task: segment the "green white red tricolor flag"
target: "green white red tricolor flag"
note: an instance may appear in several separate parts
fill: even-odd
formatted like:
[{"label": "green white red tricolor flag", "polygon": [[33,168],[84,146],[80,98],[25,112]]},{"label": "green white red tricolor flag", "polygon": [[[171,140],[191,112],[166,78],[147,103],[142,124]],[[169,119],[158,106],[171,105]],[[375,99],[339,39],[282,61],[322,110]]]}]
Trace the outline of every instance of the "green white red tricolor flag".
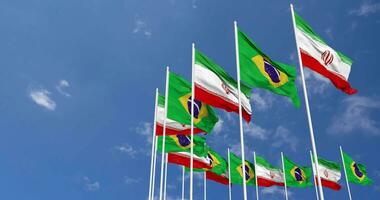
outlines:
[{"label": "green white red tricolor flag", "polygon": [[[228,112],[234,112],[239,113],[238,88],[237,82],[229,75],[219,66],[210,59],[197,50],[195,50],[194,80],[195,84],[195,94],[197,99],[209,105],[226,110]],[[250,94],[251,89],[243,84],[241,84],[241,93],[242,115],[244,119],[248,122],[250,121],[252,112],[251,107],[249,100]]]},{"label": "green white red tricolor flag", "polygon": [[268,187],[275,185],[282,186],[284,186],[284,182],[283,175],[282,171],[279,169],[274,167],[269,163],[262,157],[258,156],[256,156],[256,165],[255,167],[258,184],[259,186]]},{"label": "green white red tricolor flag", "polygon": [[[168,162],[174,164],[181,165],[190,168],[190,161],[191,153],[187,152],[170,152],[172,153],[168,153]],[[212,167],[210,159],[209,160],[208,156],[198,156],[194,154],[193,155],[193,168],[198,169],[211,169]]]},{"label": "green white red tricolor flag", "polygon": [[[182,124],[174,120],[167,118],[166,119],[166,131],[165,135],[180,135],[178,134],[185,135],[190,135],[191,133],[191,126],[189,125]],[[165,111],[164,107],[165,101],[165,97],[161,95],[159,95],[157,105],[156,134],[156,135],[161,136],[163,135],[163,127],[165,116]],[[198,128],[194,128],[194,134],[200,133],[205,131]]]},{"label": "green white red tricolor flag", "polygon": [[[321,180],[322,186],[327,187],[334,190],[339,190],[341,189],[341,185],[338,183],[341,178],[341,173],[340,164],[338,163],[319,158],[318,161],[319,166],[318,168],[319,172],[318,170]],[[315,182],[318,184],[318,181]],[[316,171],[315,168],[314,171]],[[314,168],[314,163],[313,166]]]},{"label": "green white red tricolor flag", "polygon": [[318,35],[314,31],[307,22],[302,19],[296,12],[295,15],[295,22],[296,24],[295,31],[297,43],[299,48],[302,60],[303,65],[318,73],[327,78],[339,89],[348,94],[353,94],[357,92],[357,90],[351,87],[348,81],[349,75],[351,70],[352,60],[340,52],[333,49]]}]

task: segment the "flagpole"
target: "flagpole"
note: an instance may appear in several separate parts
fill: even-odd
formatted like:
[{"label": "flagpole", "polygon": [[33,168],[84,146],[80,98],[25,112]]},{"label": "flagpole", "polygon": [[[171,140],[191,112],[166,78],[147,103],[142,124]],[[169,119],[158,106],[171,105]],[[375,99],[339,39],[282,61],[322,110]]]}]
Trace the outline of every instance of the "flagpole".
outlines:
[{"label": "flagpole", "polygon": [[343,165],[345,175],[347,187],[349,198],[349,200],[352,200],[352,198],[349,184],[347,175],[346,168],[343,155],[342,147],[340,145],[340,152]]},{"label": "flagpole", "polygon": [[228,179],[229,183],[229,200],[232,200],[231,180],[231,175],[230,160],[230,151],[228,147],[227,151],[228,149],[228,177],[229,181]]},{"label": "flagpole", "polygon": [[155,97],[154,120],[153,126],[152,141],[151,158],[150,174],[149,185],[149,195],[148,199],[152,199],[152,189],[154,186],[152,181],[153,179],[153,166],[154,158],[155,150],[154,152],[155,146],[155,141],[156,131],[156,127],[157,109],[158,93],[158,89],[157,87],[155,93]]},{"label": "flagpole", "polygon": [[285,166],[284,161],[283,152],[281,152],[281,158],[282,162],[283,174],[284,183],[285,193],[285,199],[288,200],[287,185],[286,179]]},{"label": "flagpole", "polygon": [[312,152],[310,150],[310,157],[312,165],[313,177],[315,190],[316,194],[317,200],[319,200],[318,190],[317,185],[315,178],[315,168],[316,170],[313,160]]},{"label": "flagpole", "polygon": [[242,164],[243,184],[243,192],[244,200],[247,200],[247,195],[246,180],[245,173],[246,175],[245,162],[245,155],[244,140],[243,129],[242,110],[241,103],[240,76],[240,66],[238,42],[237,23],[238,22],[234,21],[234,25],[235,43],[236,63],[237,73],[238,91],[239,111],[239,118],[240,134],[241,150],[242,160]]},{"label": "flagpole", "polygon": [[301,74],[302,83],[304,96],[306,109],[310,134],[312,146],[313,154],[314,158],[315,157],[317,180],[318,178],[318,184],[320,195],[321,200],[324,200],[323,190],[319,173],[319,168],[317,151],[315,141],[313,129],[312,120],[309,105],[307,90],[304,76],[303,67],[301,56],[299,51],[299,47],[298,42],[296,36],[296,28],[294,12],[292,3],[290,4],[292,16],[293,26],[295,39],[296,43],[297,51],[299,62],[299,66]]},{"label": "flagpole", "polygon": [[161,166],[160,185],[160,191],[159,200],[162,200],[163,186],[164,175],[165,153],[165,149],[166,131],[166,123],[167,115],[168,103],[168,99],[169,93],[168,95],[169,77],[169,66],[167,66],[166,71],[166,77],[165,96],[165,104],[164,113],[163,132],[162,148],[161,157]]},{"label": "flagpole", "polygon": [[256,200],[259,200],[258,184],[257,174],[256,173],[256,154],[254,150],[254,168],[255,172],[254,173],[255,179],[256,193]]},{"label": "flagpole", "polygon": [[191,102],[191,146],[190,165],[190,200],[193,200],[193,152],[193,147],[194,129],[194,102],[195,98],[194,81],[194,76],[195,69],[194,71],[195,53],[195,45],[196,44],[192,43],[192,84],[191,91],[192,89]]},{"label": "flagpole", "polygon": [[207,186],[206,183],[207,185],[206,176],[206,171],[204,171],[204,200],[208,199],[207,198]]},{"label": "flagpole", "polygon": [[[152,200],[154,199],[155,187],[155,183],[156,169],[157,153],[157,146],[158,136],[155,136],[154,141],[155,145],[154,152],[153,170],[152,184],[152,188],[151,199]],[[155,130],[155,127],[154,128]]]},{"label": "flagpole", "polygon": [[182,169],[182,200],[184,200],[184,196],[185,188],[184,190],[185,178],[185,166],[183,166]]},{"label": "flagpole", "polygon": [[166,153],[165,158],[165,171],[164,186],[164,195],[163,199],[166,200],[166,195],[167,197],[166,193],[167,185],[167,173],[168,161],[167,163],[168,157],[168,153]]}]

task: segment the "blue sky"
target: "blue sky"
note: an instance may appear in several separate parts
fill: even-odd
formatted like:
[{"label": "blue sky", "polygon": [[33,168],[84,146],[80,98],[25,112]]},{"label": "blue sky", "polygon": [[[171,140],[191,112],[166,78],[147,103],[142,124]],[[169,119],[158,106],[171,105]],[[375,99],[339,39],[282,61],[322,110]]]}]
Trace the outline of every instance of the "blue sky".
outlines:
[{"label": "blue sky", "polygon": [[[232,76],[236,76],[233,31],[233,20],[237,20],[241,29],[251,36],[264,51],[274,59],[297,66],[295,46],[288,1],[272,1],[164,0],[160,1],[146,0],[75,0],[55,1],[33,0],[0,0],[0,7],[0,165],[0,199],[34,200],[55,199],[90,200],[107,199],[145,199],[148,191],[150,141],[153,116],[155,87],[164,92],[165,66],[170,65],[172,70],[190,80],[191,52],[191,43],[195,41],[198,48],[226,69]],[[370,187],[351,186],[353,199],[374,199],[380,195],[380,161],[377,155],[380,133],[379,115],[380,103],[377,55],[379,51],[380,19],[380,2],[371,0],[344,1],[306,0],[294,2],[296,9],[331,46],[345,53],[354,60],[349,82],[360,92],[353,96],[348,96],[337,90],[325,79],[305,70],[319,156],[331,160],[340,161],[339,144],[354,158],[367,166],[369,175],[376,183]],[[308,165],[310,142],[303,100],[301,109],[295,109],[287,99],[262,90],[255,89],[251,100],[254,112],[252,123],[245,126],[246,154],[251,160],[254,150],[274,164],[279,165],[281,151],[298,163]],[[220,121],[213,133],[207,136],[208,144],[223,155],[227,155],[227,146],[239,153],[238,115],[218,111]],[[180,168],[170,164],[168,180],[168,199],[177,199],[180,195]],[[208,196],[212,199],[227,199],[227,187],[208,181]],[[314,199],[314,189],[290,189],[291,199]],[[260,188],[260,195],[266,199],[284,199],[280,188]],[[346,189],[342,180],[343,189],[338,193],[325,188],[326,199],[347,199]],[[195,197],[199,200],[203,196],[201,176],[197,175],[195,181]],[[241,199],[241,186],[233,186],[233,199]],[[254,187],[249,189],[249,198],[254,199]],[[298,81],[299,94],[302,98],[302,91]]]}]

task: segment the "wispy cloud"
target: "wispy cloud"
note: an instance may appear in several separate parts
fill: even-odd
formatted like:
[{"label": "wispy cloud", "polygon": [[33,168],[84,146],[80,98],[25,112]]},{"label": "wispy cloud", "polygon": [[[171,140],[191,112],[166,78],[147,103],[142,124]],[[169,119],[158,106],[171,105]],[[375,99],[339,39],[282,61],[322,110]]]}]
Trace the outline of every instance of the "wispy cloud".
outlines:
[{"label": "wispy cloud", "polygon": [[60,80],[57,86],[56,87],[57,91],[62,95],[68,97],[72,96],[71,95],[63,90],[65,90],[65,89],[70,87],[70,85],[68,81],[66,80]]},{"label": "wispy cloud", "polygon": [[335,38],[333,36],[332,28],[330,27],[326,29],[324,30],[326,31],[324,31],[327,36],[331,39]]},{"label": "wispy cloud", "polygon": [[197,0],[192,0],[192,8],[195,9],[198,7],[197,4]]},{"label": "wispy cloud", "polygon": [[152,123],[148,122],[142,122],[135,128],[135,132],[146,138],[146,139],[149,143],[150,145],[152,142],[153,127]]},{"label": "wispy cloud", "polygon": [[129,177],[125,177],[124,180],[125,183],[128,184],[136,184],[141,182],[141,178],[135,178]]},{"label": "wispy cloud", "polygon": [[[308,87],[307,87],[310,92],[314,94],[321,94],[325,93],[330,84],[330,81],[326,78],[317,73],[305,68],[304,73],[305,78],[307,81],[306,83]],[[302,85],[300,76],[299,75],[298,81],[300,85],[301,83]]]},{"label": "wispy cloud", "polygon": [[141,19],[136,19],[135,22],[135,24],[132,32],[135,34],[142,34],[147,37],[148,37],[148,38],[152,36],[152,33],[150,29],[145,21]]},{"label": "wispy cloud", "polygon": [[380,3],[376,2],[377,3],[373,3],[370,1],[362,1],[362,2],[358,8],[350,10],[349,13],[350,14],[356,15],[359,16],[367,16],[371,14],[374,14],[380,11]]},{"label": "wispy cloud", "polygon": [[264,111],[270,108],[273,104],[275,100],[274,100],[275,98],[268,92],[267,91],[255,90],[252,94],[250,99],[251,99],[252,103],[253,101],[252,105],[254,111]]},{"label": "wispy cloud", "polygon": [[48,90],[41,88],[37,89],[30,89],[29,92],[29,96],[36,104],[45,108],[48,110],[53,111],[56,109],[56,105],[55,101],[52,100],[50,96],[51,93]]},{"label": "wispy cloud", "polygon": [[89,177],[85,176],[84,178],[83,176],[84,186],[85,184],[85,189],[89,191],[96,191],[100,189],[100,183],[97,181],[92,181]]},{"label": "wispy cloud", "polygon": [[135,157],[138,152],[134,147],[128,144],[122,144],[124,145],[119,145],[114,147],[115,149],[121,153],[125,154],[131,158],[135,158]]},{"label": "wispy cloud", "polygon": [[248,124],[244,124],[244,131],[247,135],[256,139],[265,140],[267,139],[270,132],[267,130],[254,123],[250,123]]},{"label": "wispy cloud", "polygon": [[379,123],[371,117],[375,110],[378,111],[380,108],[380,101],[368,97],[360,96],[350,96],[342,101],[342,106],[338,112],[338,114],[333,117],[332,122],[328,129],[328,133],[337,135],[351,133],[355,131],[360,131],[360,135],[361,134],[365,133],[373,135],[379,135],[380,133]]},{"label": "wispy cloud", "polygon": [[298,138],[292,134],[291,133],[288,129],[282,126],[278,126],[276,130],[273,139],[274,137],[274,141],[272,144],[273,147],[277,147],[288,146],[292,149],[290,150],[296,151],[297,146],[299,142]]},{"label": "wispy cloud", "polygon": [[[277,187],[266,187],[261,190],[261,192],[263,195],[276,196],[276,195],[279,196],[284,196],[285,194],[285,192],[283,188]],[[288,192],[288,197],[291,196],[292,196],[292,191],[291,193],[288,189],[287,194]]]},{"label": "wispy cloud", "polygon": [[216,135],[217,134],[221,133],[221,130],[222,132],[224,122],[222,118],[219,118],[219,120],[215,125],[213,131]]}]

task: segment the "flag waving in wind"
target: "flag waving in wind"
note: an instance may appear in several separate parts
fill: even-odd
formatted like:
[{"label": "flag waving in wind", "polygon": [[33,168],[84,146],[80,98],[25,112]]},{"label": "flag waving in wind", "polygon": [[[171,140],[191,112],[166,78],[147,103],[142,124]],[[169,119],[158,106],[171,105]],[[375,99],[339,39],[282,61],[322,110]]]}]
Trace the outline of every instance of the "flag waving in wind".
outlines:
[{"label": "flag waving in wind", "polygon": [[[212,106],[226,110],[228,112],[234,112],[239,113],[238,88],[237,82],[230,76],[219,66],[210,59],[197,50],[195,50],[195,69],[194,76],[196,100],[197,99]],[[250,121],[252,112],[251,107],[249,100],[251,89],[245,85],[241,84],[241,91],[242,114],[244,119],[248,122]]]},{"label": "flag waving in wind", "polygon": [[300,101],[298,96],[297,89],[295,84],[296,76],[296,72],[295,68],[278,62],[273,61],[257,47],[253,41],[244,33],[238,30],[238,41],[240,65],[240,70],[241,80],[249,86],[252,87],[263,88],[271,91],[279,95],[288,96],[296,107],[300,107]]},{"label": "flag waving in wind", "polygon": [[295,22],[296,24],[295,31],[297,43],[300,49],[299,49],[301,56],[303,65],[318,73],[327,78],[339,89],[348,94],[353,94],[357,92],[357,90],[351,87],[348,79],[351,69],[352,61],[350,58],[328,46],[326,42],[318,35],[316,34],[306,21],[305,21],[295,12]]},{"label": "flag waving in wind", "polygon": [[348,181],[356,184],[363,185],[370,185],[374,182],[367,176],[366,168],[364,165],[357,163],[347,154],[344,151],[343,153],[343,158],[344,162],[343,164],[345,165]]}]

